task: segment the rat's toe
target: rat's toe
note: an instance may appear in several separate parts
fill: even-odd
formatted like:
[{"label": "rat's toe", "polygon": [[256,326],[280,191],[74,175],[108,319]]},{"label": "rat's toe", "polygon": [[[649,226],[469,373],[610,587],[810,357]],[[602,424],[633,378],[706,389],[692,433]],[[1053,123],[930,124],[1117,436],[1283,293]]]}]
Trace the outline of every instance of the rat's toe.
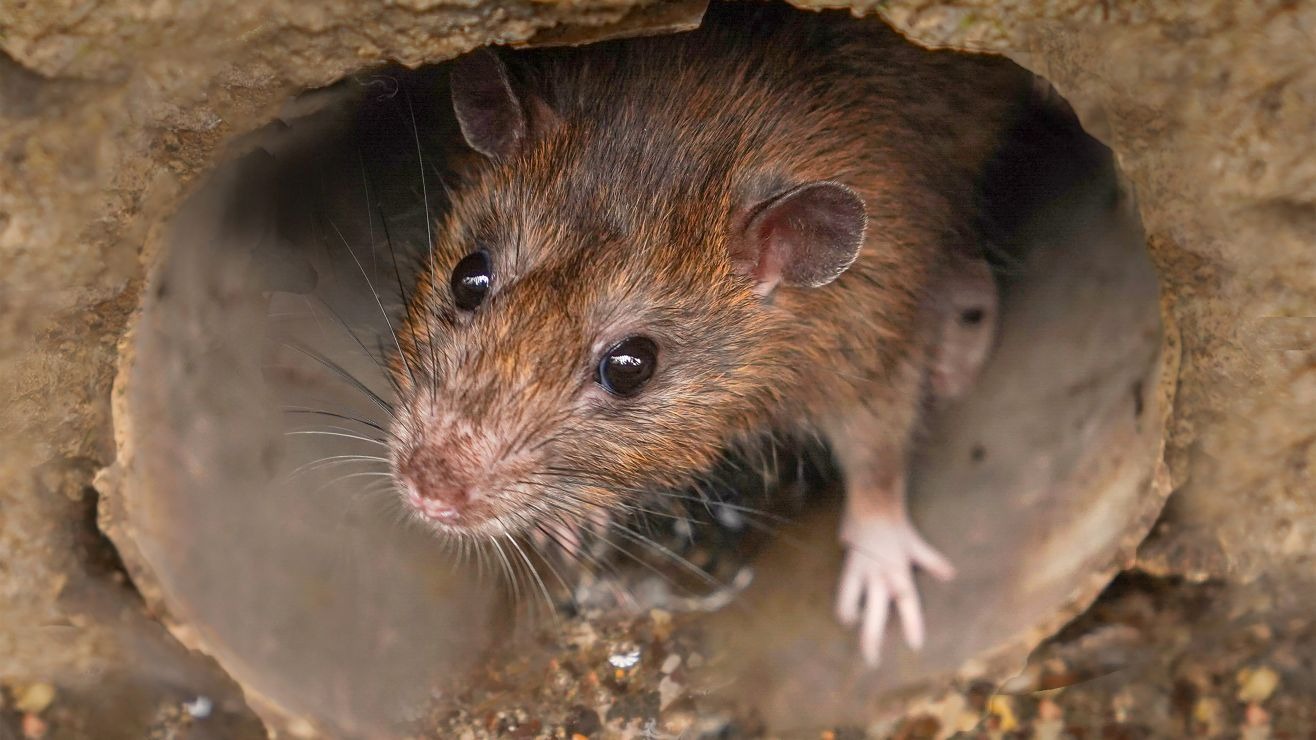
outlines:
[{"label": "rat's toe", "polygon": [[869,578],[860,641],[861,652],[866,662],[871,666],[876,666],[880,661],[881,648],[889,612],[890,594],[885,583],[879,577]]},{"label": "rat's toe", "polygon": [[956,573],[955,568],[946,557],[925,541],[919,533],[911,528],[909,532],[908,543],[909,554],[912,561],[937,579],[944,581],[953,579]]},{"label": "rat's toe", "polygon": [[917,590],[910,579],[909,573],[905,572],[894,579],[900,581],[900,585],[895,587],[894,597],[907,644],[914,650],[920,649],[924,643],[925,632],[920,600]]},{"label": "rat's toe", "polygon": [[855,554],[851,552],[846,555],[845,562],[839,584],[835,612],[837,620],[844,626],[851,627],[858,621],[860,613],[860,606],[863,595],[865,583],[860,565],[857,561]]}]

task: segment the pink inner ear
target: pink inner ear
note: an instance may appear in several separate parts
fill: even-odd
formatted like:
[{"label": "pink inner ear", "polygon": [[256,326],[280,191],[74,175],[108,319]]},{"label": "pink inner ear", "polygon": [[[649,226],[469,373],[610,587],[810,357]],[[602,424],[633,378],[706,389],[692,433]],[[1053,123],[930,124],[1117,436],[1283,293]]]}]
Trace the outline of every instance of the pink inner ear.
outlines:
[{"label": "pink inner ear", "polygon": [[797,187],[765,203],[750,220],[733,256],[733,263],[738,271],[755,279],[757,292],[766,296],[780,283],[800,287],[819,287],[833,281],[852,264],[862,246],[866,227],[866,208],[861,198],[850,188],[835,182],[816,182]]},{"label": "pink inner ear", "polygon": [[790,236],[779,232],[784,231],[776,225],[775,219],[762,224],[757,234],[753,235],[753,242],[757,244],[757,261],[752,268],[752,274],[759,286],[768,286],[764,293],[769,292],[783,277],[785,257],[782,253],[781,243]]}]

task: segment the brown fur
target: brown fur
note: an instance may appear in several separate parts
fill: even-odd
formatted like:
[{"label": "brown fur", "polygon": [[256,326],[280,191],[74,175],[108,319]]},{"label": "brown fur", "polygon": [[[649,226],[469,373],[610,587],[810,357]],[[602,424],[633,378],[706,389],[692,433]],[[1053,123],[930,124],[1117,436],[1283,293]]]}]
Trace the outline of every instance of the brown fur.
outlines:
[{"label": "brown fur", "polygon": [[[1028,75],[1004,61],[916,48],[878,21],[835,12],[802,13],[780,5],[713,5],[701,30],[672,36],[504,55],[515,91],[526,103],[531,135],[514,157],[498,164],[476,157],[435,233],[431,270],[418,282],[401,335],[404,356],[393,368],[401,389],[394,461],[481,486],[489,528],[523,529],[546,515],[566,522],[617,503],[637,487],[684,484],[730,444],[766,428],[802,428],[836,434],[880,435],[873,447],[904,450],[917,417],[927,354],[928,292],[950,250],[976,251],[974,182],[1028,90]],[[750,207],[797,184],[822,180],[842,182],[863,196],[869,214],[866,241],[857,261],[833,283],[819,288],[780,287],[766,300],[754,294],[752,280],[733,270],[729,254]],[[642,393],[631,399],[609,398],[592,380],[600,351],[632,333],[646,334],[661,347],[657,373]],[[455,262],[481,246],[494,255],[494,290],[472,315],[456,311],[447,283]],[[850,423],[854,408],[868,409],[880,428]]]}]

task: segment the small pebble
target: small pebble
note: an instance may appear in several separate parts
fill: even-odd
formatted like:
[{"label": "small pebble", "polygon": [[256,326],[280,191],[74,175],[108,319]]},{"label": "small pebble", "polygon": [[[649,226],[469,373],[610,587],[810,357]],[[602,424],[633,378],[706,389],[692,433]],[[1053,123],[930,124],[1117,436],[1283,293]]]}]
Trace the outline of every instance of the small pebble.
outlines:
[{"label": "small pebble", "polygon": [[194,699],[183,704],[184,710],[192,717],[196,719],[203,719],[209,716],[213,710],[213,701],[206,696],[200,695]]},{"label": "small pebble", "polygon": [[1014,731],[1019,725],[1011,697],[998,694],[990,697],[987,703],[987,710],[989,714],[995,716],[999,721],[998,729],[1004,732]]},{"label": "small pebble", "polygon": [[1240,670],[1236,677],[1239,687],[1237,697],[1241,702],[1250,703],[1260,703],[1268,699],[1278,686],[1280,682],[1279,676],[1273,669],[1264,666],[1257,668],[1246,667]]},{"label": "small pebble", "polygon": [[660,710],[664,709],[674,701],[684,694],[684,688],[669,676],[664,676],[659,683],[658,688],[660,699]]},{"label": "small pebble", "polygon": [[674,653],[667,656],[660,669],[663,674],[671,674],[680,666],[682,659],[680,655]]},{"label": "small pebble", "polygon": [[672,629],[672,617],[671,613],[664,610],[655,608],[650,610],[649,615],[653,624],[654,636],[660,640],[666,640],[670,637]]},{"label": "small pebble", "polygon": [[639,647],[633,647],[613,654],[608,657],[608,662],[615,668],[622,670],[630,669],[637,665],[640,659],[641,653]]},{"label": "small pebble", "polygon": [[1225,712],[1224,708],[1218,700],[1212,697],[1202,697],[1194,706],[1192,716],[1199,732],[1212,736],[1220,734],[1223,728]]},{"label": "small pebble", "polygon": [[54,700],[56,693],[54,686],[48,683],[34,683],[23,687],[16,692],[15,707],[22,713],[39,714],[45,710]]}]

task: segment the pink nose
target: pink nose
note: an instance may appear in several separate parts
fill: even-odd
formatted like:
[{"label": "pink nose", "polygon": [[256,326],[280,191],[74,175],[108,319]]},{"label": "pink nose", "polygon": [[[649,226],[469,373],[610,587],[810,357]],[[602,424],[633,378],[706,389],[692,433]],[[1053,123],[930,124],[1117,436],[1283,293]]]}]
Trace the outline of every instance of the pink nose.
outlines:
[{"label": "pink nose", "polygon": [[417,511],[427,518],[446,523],[454,523],[460,521],[466,502],[470,498],[463,489],[455,489],[443,492],[442,496],[434,496],[432,491],[427,495],[419,494],[414,485],[408,485],[408,503]]},{"label": "pink nose", "polygon": [[429,449],[421,449],[412,455],[398,470],[399,476],[405,484],[407,502],[418,512],[427,518],[446,523],[459,522],[472,500],[471,490],[454,472],[443,456]]}]

